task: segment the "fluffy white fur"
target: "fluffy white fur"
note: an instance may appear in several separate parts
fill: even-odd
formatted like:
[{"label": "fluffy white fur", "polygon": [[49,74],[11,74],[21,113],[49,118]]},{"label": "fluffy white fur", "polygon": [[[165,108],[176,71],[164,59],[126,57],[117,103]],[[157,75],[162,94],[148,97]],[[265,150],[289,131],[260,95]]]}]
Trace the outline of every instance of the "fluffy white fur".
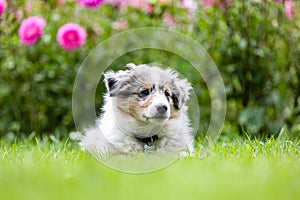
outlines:
[{"label": "fluffy white fur", "polygon": [[[168,69],[163,69],[153,66],[128,64],[129,70],[114,72],[107,72],[105,75],[105,82],[108,92],[104,97],[103,114],[97,120],[94,126],[87,129],[84,134],[80,143],[83,148],[92,153],[98,153],[106,155],[117,154],[128,154],[132,152],[144,152],[146,144],[136,139],[136,136],[141,137],[150,137],[157,134],[158,139],[152,144],[156,152],[174,152],[183,155],[188,155],[194,152],[194,140],[190,126],[190,122],[187,113],[187,107],[185,103],[188,98],[191,87],[189,83],[185,80],[178,78],[178,74],[172,70]],[[139,99],[139,97],[132,97],[135,92],[144,84],[149,81],[156,84],[157,88],[161,85],[166,85],[170,88],[170,92],[174,94],[173,101],[170,97],[166,97],[163,93],[157,89],[152,98],[151,103],[147,108],[141,110],[141,115],[138,114],[132,115],[130,109],[126,103],[130,105],[130,100],[135,99]],[[167,118],[150,118],[156,113],[153,107],[160,103],[167,104],[168,111],[163,115]],[[142,99],[138,101],[143,103]],[[149,97],[143,97],[146,99]],[[173,108],[177,106],[177,109]]]}]

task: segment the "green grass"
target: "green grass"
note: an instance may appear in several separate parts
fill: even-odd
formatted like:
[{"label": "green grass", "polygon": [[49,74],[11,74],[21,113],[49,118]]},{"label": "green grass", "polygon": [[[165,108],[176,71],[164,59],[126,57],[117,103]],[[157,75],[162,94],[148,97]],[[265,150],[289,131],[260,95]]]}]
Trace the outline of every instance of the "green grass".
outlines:
[{"label": "green grass", "polygon": [[300,152],[299,141],[289,141],[270,139],[264,142],[256,140],[237,140],[219,142],[209,156],[203,159],[191,158],[180,159],[170,166],[159,171],[146,174],[132,174],[122,173],[103,166],[88,154],[82,151],[75,145],[68,142],[52,142],[37,140],[33,142],[16,142],[11,145],[4,141],[0,142],[0,200],[27,199],[33,200],[50,199],[70,199],[74,200],[85,199],[200,199],[283,199],[300,199]]}]

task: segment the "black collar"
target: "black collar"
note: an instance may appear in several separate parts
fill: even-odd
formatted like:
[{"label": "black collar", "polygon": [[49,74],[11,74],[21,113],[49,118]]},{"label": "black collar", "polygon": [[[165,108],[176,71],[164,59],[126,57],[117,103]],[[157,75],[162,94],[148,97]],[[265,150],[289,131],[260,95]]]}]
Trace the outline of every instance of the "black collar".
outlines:
[{"label": "black collar", "polygon": [[158,135],[152,135],[154,136],[144,138],[135,136],[135,138],[139,141],[148,145],[149,146],[151,146],[157,139],[158,141]]}]

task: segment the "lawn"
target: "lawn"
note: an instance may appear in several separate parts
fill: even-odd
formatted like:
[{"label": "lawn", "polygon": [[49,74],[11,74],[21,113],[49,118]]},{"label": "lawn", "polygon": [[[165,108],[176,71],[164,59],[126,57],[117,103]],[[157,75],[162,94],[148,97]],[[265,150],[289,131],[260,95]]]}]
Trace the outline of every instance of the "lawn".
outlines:
[{"label": "lawn", "polygon": [[0,200],[27,199],[33,200],[50,199],[146,199],[152,200],[157,199],[288,199],[300,199],[300,152],[299,141],[269,139],[265,141],[238,139],[230,140],[224,139],[219,141],[209,156],[203,159],[195,158],[186,158],[177,160],[174,164],[159,171],[145,174],[129,174],[116,171],[99,164],[93,157],[79,149],[77,145],[70,142],[52,142],[34,139],[26,142],[16,142],[11,145],[1,140],[0,149]]}]

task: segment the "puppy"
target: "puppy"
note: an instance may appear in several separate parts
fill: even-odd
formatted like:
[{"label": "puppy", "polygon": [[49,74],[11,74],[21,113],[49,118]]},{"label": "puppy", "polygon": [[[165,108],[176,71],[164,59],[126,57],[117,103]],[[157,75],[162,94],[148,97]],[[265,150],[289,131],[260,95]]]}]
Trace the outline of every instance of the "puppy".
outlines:
[{"label": "puppy", "polygon": [[104,155],[127,154],[137,152],[173,152],[183,156],[192,154],[194,150],[194,139],[187,112],[187,107],[185,104],[189,97],[189,92],[192,88],[190,83],[185,80],[178,77],[178,73],[170,69],[163,69],[156,66],[142,65],[137,65],[131,63],[126,66],[130,69],[116,72],[110,71],[104,74],[104,80],[107,90],[104,99],[103,114],[97,119],[96,124],[85,131],[80,143],[83,148],[90,152]]}]

